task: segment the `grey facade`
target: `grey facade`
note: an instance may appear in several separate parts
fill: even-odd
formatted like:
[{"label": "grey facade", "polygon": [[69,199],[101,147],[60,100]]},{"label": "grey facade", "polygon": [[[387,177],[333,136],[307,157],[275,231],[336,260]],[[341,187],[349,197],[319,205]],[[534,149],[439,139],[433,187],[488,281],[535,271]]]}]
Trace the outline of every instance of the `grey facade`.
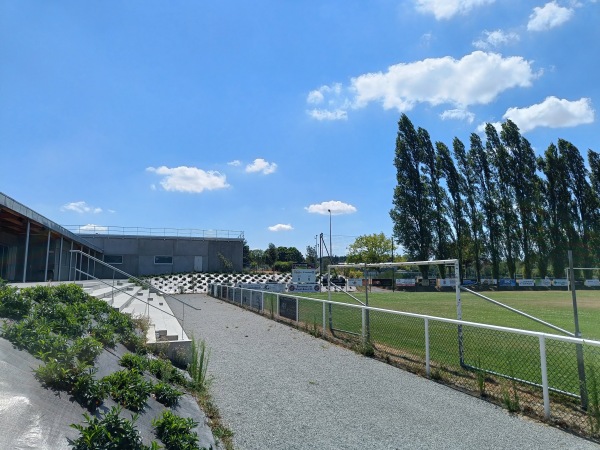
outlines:
[{"label": "grey facade", "polygon": [[[231,271],[242,272],[243,244],[243,238],[221,238],[130,236],[99,235],[84,235],[85,239],[101,248],[104,254],[103,260],[123,271],[133,275],[140,276],[189,272],[225,272],[224,261],[231,263]],[[97,276],[101,278],[112,278],[112,270],[103,267]]]},{"label": "grey facade", "polygon": [[[153,236],[74,233],[50,220],[4,194],[0,192],[0,279],[12,282],[71,281],[85,278],[81,272],[90,274],[97,278],[113,278],[113,271],[80,254],[71,253],[71,250],[78,250],[99,260],[108,262],[130,275],[139,276],[186,272],[205,272],[242,271],[243,249],[244,238],[241,232],[232,237]],[[116,279],[125,276],[114,273]]]}]

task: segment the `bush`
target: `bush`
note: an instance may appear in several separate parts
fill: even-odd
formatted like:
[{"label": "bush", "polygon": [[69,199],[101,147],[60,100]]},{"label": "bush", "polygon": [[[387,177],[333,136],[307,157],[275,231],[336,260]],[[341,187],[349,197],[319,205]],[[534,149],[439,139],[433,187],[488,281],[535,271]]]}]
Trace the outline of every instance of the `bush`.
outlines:
[{"label": "bush", "polygon": [[32,303],[30,299],[21,295],[17,288],[2,284],[0,287],[0,317],[4,317],[14,319],[21,319],[31,311]]},{"label": "bush", "polygon": [[147,365],[147,359],[143,356],[131,353],[127,353],[122,356],[119,361],[119,365],[128,369],[138,370],[138,372],[142,372],[146,369]]},{"label": "bush", "polygon": [[199,424],[190,418],[182,418],[167,410],[163,414],[161,418],[153,421],[153,425],[159,438],[164,443],[167,450],[186,450],[199,449],[198,444],[198,435],[191,430]]},{"label": "bush", "polygon": [[179,399],[183,394],[183,392],[177,390],[170,385],[163,382],[160,382],[153,386],[153,392],[156,400],[160,403],[168,407],[172,407],[177,405]]},{"label": "bush", "polygon": [[273,265],[273,270],[277,272],[284,273],[286,273],[291,272],[293,263],[288,261],[276,261]]},{"label": "bush", "polygon": [[108,392],[108,388],[105,382],[101,380],[96,380],[93,376],[96,371],[94,368],[90,368],[88,372],[80,375],[75,381],[73,385],[72,393],[77,402],[91,411],[93,411],[101,404],[102,404]]},{"label": "bush", "polygon": [[152,384],[146,381],[140,373],[134,370],[130,370],[126,369],[112,373],[101,380],[107,384],[109,392],[114,401],[118,403],[122,406],[133,411],[140,411],[145,407],[146,403],[152,389]]},{"label": "bush", "polygon": [[115,450],[119,449],[142,450],[159,449],[154,441],[151,447],[144,445],[139,432],[135,427],[135,422],[138,416],[133,416],[131,420],[120,417],[121,408],[114,407],[102,417],[91,417],[84,413],[85,425],[71,424],[71,427],[79,431],[80,435],[78,439],[70,442],[74,450]]}]

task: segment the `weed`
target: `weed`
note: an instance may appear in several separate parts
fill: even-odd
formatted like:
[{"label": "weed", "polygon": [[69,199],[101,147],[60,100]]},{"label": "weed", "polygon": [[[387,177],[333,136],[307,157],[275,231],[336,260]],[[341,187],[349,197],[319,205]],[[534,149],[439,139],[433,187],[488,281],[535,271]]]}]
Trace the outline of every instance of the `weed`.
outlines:
[{"label": "weed", "polygon": [[[485,387],[486,376],[485,371],[481,370],[477,370],[476,373],[476,378],[478,390],[481,397],[485,397],[487,395],[485,390],[486,386]],[[481,368],[482,366],[481,362],[481,358],[478,358],[477,366]]]},{"label": "weed", "polygon": [[517,412],[520,410],[520,406],[519,397],[514,381],[510,383],[505,381],[502,384],[501,390],[502,400],[503,403],[509,412]]},{"label": "weed", "polygon": [[588,397],[588,411],[587,411],[591,434],[596,435],[600,434],[600,387],[598,384],[598,379],[594,365],[588,365],[587,382],[586,386]]},{"label": "weed", "polygon": [[103,378],[102,381],[106,383],[108,387],[108,391],[113,400],[122,406],[133,411],[140,411],[145,407],[146,403],[152,389],[152,384],[146,381],[140,373],[134,370],[127,369],[115,372]]},{"label": "weed", "polygon": [[132,416],[131,420],[120,417],[121,408],[114,407],[102,417],[91,417],[84,413],[85,425],[75,424],[71,424],[71,427],[79,431],[80,435],[78,439],[70,442],[75,450],[125,449],[138,450],[154,450],[159,448],[155,441],[151,447],[144,445],[140,433],[135,427],[135,423],[137,419],[137,415]]},{"label": "weed", "polygon": [[179,400],[183,393],[174,388],[169,384],[162,382],[160,382],[153,386],[153,392],[156,400],[160,403],[168,407],[172,407],[176,406]]},{"label": "weed", "polygon": [[202,391],[208,387],[209,380],[207,378],[207,370],[210,354],[210,350],[207,348],[204,340],[197,341],[192,338],[192,352],[191,361],[188,367],[188,371],[192,379],[192,386],[195,390]]},{"label": "weed", "polygon": [[370,357],[374,356],[375,352],[375,351],[374,347],[370,341],[366,340],[365,340],[355,346],[355,350],[359,353],[363,355],[363,356]]},{"label": "weed", "polygon": [[169,360],[157,358],[148,360],[148,370],[158,379],[165,382],[172,382],[183,386],[187,384],[187,381],[185,377],[182,372],[175,368]]},{"label": "weed", "polygon": [[198,435],[191,430],[199,424],[192,419],[180,417],[167,410],[163,413],[162,417],[153,421],[153,426],[155,427],[157,435],[165,445],[166,450],[186,450],[199,449],[198,444]]}]

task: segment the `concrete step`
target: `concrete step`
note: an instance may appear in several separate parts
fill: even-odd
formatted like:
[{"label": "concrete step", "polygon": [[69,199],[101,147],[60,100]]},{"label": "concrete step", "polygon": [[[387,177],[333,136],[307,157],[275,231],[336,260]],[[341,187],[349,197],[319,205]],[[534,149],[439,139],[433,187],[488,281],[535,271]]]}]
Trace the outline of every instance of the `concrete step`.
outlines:
[{"label": "concrete step", "polygon": [[137,299],[144,298],[144,295],[139,295],[142,290],[142,288],[138,286],[132,286],[127,288],[127,290],[117,293],[115,293],[114,301],[112,303],[113,308],[123,311],[125,309],[130,305],[133,300]]}]

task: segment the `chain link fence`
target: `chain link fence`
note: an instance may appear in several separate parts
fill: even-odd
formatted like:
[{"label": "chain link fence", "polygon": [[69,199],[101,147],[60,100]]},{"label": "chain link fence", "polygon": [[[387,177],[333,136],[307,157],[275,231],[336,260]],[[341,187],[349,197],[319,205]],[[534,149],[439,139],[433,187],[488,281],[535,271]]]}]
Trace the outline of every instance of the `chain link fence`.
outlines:
[{"label": "chain link fence", "polygon": [[523,413],[600,442],[600,341],[596,341],[396,311],[291,295],[286,293],[275,293],[215,284],[211,284],[208,291],[209,295],[255,311],[273,319],[287,323],[326,339],[346,345],[366,355],[373,355],[394,365],[465,390],[504,407],[510,411]]}]

